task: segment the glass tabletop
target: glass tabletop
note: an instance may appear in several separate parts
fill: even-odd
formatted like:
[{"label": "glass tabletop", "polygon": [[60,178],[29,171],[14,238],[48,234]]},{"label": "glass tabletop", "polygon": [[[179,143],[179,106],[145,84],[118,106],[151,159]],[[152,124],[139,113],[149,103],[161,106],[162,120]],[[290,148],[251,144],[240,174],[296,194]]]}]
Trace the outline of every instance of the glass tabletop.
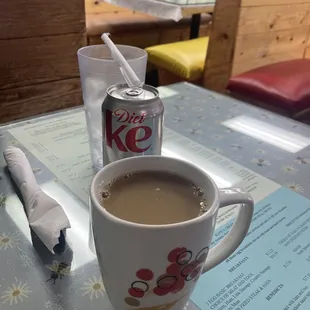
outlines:
[{"label": "glass tabletop", "polygon": [[[53,197],[62,205],[70,220],[72,228],[67,231],[67,244],[64,253],[54,255],[50,253],[36,236],[30,231],[23,207],[6,167],[3,157],[0,158],[0,309],[39,309],[71,310],[76,309],[112,309],[104,289],[89,233],[88,198],[88,188],[94,173],[90,160],[86,127],[83,109],[77,108],[6,125],[0,128],[0,143],[2,152],[7,145],[14,145],[21,148],[29,159],[37,180],[44,191]],[[301,194],[301,204],[308,201],[303,197],[310,198],[310,127],[275,114],[186,83],[159,88],[165,105],[165,119],[163,155],[181,158],[195,163],[211,175],[219,187],[240,186],[250,191],[258,205],[280,189]],[[206,301],[202,302],[201,295],[205,284],[204,279],[208,279],[208,274],[201,280],[187,309],[204,309],[212,305],[212,296],[204,292]],[[238,210],[235,206],[220,213],[218,220],[218,231],[223,233]],[[226,309],[218,301],[212,309]],[[229,279],[233,281],[237,276],[232,272]],[[63,266],[68,266],[65,274],[60,271]],[[242,309],[253,309],[245,304]],[[229,309],[235,309],[232,302]]]}]

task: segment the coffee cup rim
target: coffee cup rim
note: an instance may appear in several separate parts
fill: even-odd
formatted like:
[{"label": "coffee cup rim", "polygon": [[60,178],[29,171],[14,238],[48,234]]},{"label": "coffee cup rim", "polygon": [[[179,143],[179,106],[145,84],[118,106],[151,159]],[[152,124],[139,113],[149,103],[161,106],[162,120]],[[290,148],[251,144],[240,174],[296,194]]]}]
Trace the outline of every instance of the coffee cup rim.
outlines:
[{"label": "coffee cup rim", "polygon": [[[202,222],[210,217],[215,215],[219,207],[219,193],[218,188],[211,176],[206,172],[198,166],[188,161],[182,159],[165,156],[157,155],[143,155],[145,156],[140,156],[125,158],[111,163],[105,166],[100,170],[96,174],[93,179],[91,183],[90,190],[90,200],[93,206],[104,216],[109,220],[116,224],[123,225],[130,227],[142,228],[147,229],[168,229],[177,227],[182,226],[186,226],[196,224]],[[95,187],[98,179],[105,170],[117,165],[121,164],[123,162],[128,161],[151,160],[149,159],[155,160],[153,159],[162,160],[169,160],[177,162],[183,165],[186,165],[204,175],[204,177],[208,179],[212,185],[212,189],[214,194],[213,200],[209,210],[202,215],[189,220],[175,223],[167,224],[144,224],[132,222],[119,218],[114,215],[110,213],[102,206],[98,200],[95,195],[96,191]],[[216,200],[218,203],[216,204]]]}]

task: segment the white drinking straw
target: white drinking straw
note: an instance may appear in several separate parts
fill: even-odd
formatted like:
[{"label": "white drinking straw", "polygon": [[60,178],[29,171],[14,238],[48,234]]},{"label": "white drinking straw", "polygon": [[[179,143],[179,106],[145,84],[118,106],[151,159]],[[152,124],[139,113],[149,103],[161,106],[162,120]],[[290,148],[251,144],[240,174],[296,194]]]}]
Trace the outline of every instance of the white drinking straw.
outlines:
[{"label": "white drinking straw", "polygon": [[143,82],[139,80],[138,76],[135,73],[129,64],[109,37],[110,33],[103,33],[101,37],[102,41],[103,40],[110,50],[111,54],[113,58],[118,64],[120,68],[122,74],[126,82],[130,88],[142,88],[143,84]]}]

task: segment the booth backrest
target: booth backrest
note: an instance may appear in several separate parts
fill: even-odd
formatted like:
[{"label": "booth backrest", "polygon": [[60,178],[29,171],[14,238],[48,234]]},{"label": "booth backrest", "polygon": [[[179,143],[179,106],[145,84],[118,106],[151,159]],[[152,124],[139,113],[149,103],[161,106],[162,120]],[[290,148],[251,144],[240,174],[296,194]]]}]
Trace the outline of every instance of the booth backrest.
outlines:
[{"label": "booth backrest", "polygon": [[310,0],[217,0],[213,20],[211,31],[210,40],[206,61],[204,76],[204,86],[217,91],[224,91],[230,77],[258,67],[286,60],[305,58],[310,58],[310,43],[309,39],[310,27]]}]

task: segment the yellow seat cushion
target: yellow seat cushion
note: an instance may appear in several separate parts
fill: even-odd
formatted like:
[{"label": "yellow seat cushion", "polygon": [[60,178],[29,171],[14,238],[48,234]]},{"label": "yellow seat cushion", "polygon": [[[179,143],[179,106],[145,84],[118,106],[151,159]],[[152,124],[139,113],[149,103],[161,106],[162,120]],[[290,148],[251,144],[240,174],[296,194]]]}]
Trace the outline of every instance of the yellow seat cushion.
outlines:
[{"label": "yellow seat cushion", "polygon": [[148,61],[156,66],[167,70],[182,78],[189,80],[195,80],[201,77],[204,69],[207,49],[209,41],[209,37],[200,38],[184,41],[173,43],[159,45],[146,48],[148,55]]}]

